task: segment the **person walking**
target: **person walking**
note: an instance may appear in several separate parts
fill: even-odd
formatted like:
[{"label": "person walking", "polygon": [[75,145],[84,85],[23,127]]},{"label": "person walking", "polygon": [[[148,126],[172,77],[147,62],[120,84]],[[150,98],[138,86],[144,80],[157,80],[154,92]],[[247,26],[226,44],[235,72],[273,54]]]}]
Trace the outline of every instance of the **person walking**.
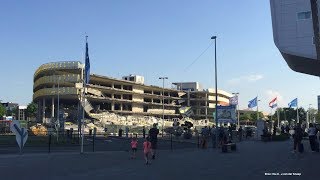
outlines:
[{"label": "person walking", "polygon": [[295,153],[298,146],[299,149],[297,149],[301,152],[303,152],[303,149],[300,149],[304,146],[301,143],[303,136],[303,131],[301,127],[301,125],[299,122],[294,129],[293,140],[294,138],[294,144],[293,153]]},{"label": "person walking", "polygon": [[239,141],[242,141],[243,131],[242,126],[240,126],[238,130],[239,137]]},{"label": "person walking", "polygon": [[137,138],[133,137],[130,144],[131,144],[132,154],[131,158],[134,159],[136,158],[136,155],[138,143]]},{"label": "person walking", "polygon": [[203,149],[206,149],[207,147],[207,143],[209,135],[209,133],[210,133],[208,128],[207,127],[206,125],[202,130],[201,134],[202,136],[202,144],[201,144]]},{"label": "person walking", "polygon": [[121,129],[123,128],[120,128],[118,133],[119,137],[122,137],[123,130]]},{"label": "person walking", "polygon": [[151,151],[152,159],[155,159],[156,152],[158,139],[157,137],[159,133],[159,131],[156,126],[156,124],[155,124],[152,126],[154,127],[149,130],[149,134],[151,145]]},{"label": "person walking", "polygon": [[147,165],[152,163],[150,161],[149,158],[152,145],[150,141],[149,142],[149,137],[148,137],[146,138],[145,139],[145,140],[143,144],[143,148],[145,163]]},{"label": "person walking", "polygon": [[212,125],[211,131],[210,134],[211,134],[212,146],[214,148],[216,148],[216,142],[217,134],[217,130],[215,126],[216,125]]},{"label": "person walking", "polygon": [[146,132],[145,127],[144,125],[142,130],[143,134],[143,138],[145,139]]},{"label": "person walking", "polygon": [[307,132],[308,132],[309,140],[312,153],[313,152],[315,152],[316,148],[315,146],[316,144],[315,140],[316,142],[316,129],[312,123],[310,123],[309,126],[309,128]]},{"label": "person walking", "polygon": [[129,128],[127,125],[125,129],[126,137],[127,138],[128,138]]},{"label": "person walking", "polygon": [[232,133],[232,129],[231,124],[228,128],[228,135],[230,140],[233,140]]}]

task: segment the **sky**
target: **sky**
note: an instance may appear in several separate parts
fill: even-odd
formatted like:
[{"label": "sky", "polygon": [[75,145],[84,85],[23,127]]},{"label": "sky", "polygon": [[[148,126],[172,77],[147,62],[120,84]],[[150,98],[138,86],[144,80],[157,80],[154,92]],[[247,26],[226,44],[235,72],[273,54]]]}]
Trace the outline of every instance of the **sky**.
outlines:
[{"label": "sky", "polygon": [[0,100],[14,102],[25,105],[32,101],[33,74],[41,64],[58,61],[79,61],[84,62],[85,48],[85,36],[88,35],[90,62],[91,60],[91,73],[120,78],[125,75],[134,74],[145,76],[145,84],[162,86],[159,76],[167,76],[166,87],[171,87],[171,82],[192,81],[198,81],[206,88],[214,87],[214,45],[210,46],[208,50],[194,63],[195,59],[212,43],[211,36],[217,36],[218,88],[230,92],[239,92],[240,109],[246,108],[249,101],[257,96],[260,100],[259,109],[270,113],[268,104],[274,97],[278,97],[278,104],[282,107],[286,107],[289,102],[297,97],[300,105],[305,108],[312,107],[317,108],[317,97],[320,88],[319,77],[312,76],[295,72],[289,68],[274,44],[272,30],[269,0],[243,0],[239,1],[231,0],[163,0],[159,1],[141,0],[94,0],[90,1],[82,0],[57,0],[53,1],[33,0],[24,1],[12,0],[2,0],[0,8],[0,58],[1,76]]}]

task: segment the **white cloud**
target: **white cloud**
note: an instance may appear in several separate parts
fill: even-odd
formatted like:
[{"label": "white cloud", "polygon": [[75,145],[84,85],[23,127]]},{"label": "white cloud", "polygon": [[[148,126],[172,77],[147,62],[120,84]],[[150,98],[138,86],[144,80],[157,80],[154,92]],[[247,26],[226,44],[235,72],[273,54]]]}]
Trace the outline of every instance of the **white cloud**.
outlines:
[{"label": "white cloud", "polygon": [[228,84],[232,85],[236,85],[242,83],[242,82],[251,83],[255,82],[264,78],[263,75],[259,74],[254,74],[252,75],[248,75],[235,78],[232,79],[228,81]]}]

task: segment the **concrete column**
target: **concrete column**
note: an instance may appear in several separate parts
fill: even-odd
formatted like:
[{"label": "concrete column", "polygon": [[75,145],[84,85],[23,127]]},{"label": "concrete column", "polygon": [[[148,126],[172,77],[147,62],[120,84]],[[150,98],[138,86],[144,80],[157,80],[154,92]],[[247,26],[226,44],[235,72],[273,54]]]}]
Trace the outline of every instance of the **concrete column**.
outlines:
[{"label": "concrete column", "polygon": [[37,117],[36,121],[38,122],[41,118],[41,110],[40,112],[41,106],[41,102],[39,99],[37,103],[38,105]]},{"label": "concrete column", "polygon": [[112,83],[111,86],[111,88],[114,88],[114,83]]},{"label": "concrete column", "polygon": [[123,109],[123,104],[121,102],[120,107],[121,112]]},{"label": "concrete column", "polygon": [[123,85],[121,85],[121,89],[123,90]]},{"label": "concrete column", "polygon": [[187,106],[190,106],[190,88],[187,93]]},{"label": "concrete column", "polygon": [[45,106],[46,108],[45,102],[45,98],[43,98],[42,109],[42,118],[43,124],[45,121]]},{"label": "concrete column", "polygon": [[112,102],[111,105],[111,110],[114,111],[114,102]]},{"label": "concrete column", "polygon": [[54,107],[55,109],[54,101],[54,97],[52,97],[51,111],[51,116],[53,119],[55,114],[55,110]]},{"label": "concrete column", "polygon": [[206,96],[205,103],[205,107],[206,105],[205,111],[206,119],[208,119],[208,107],[206,106],[210,106],[208,104],[208,94],[204,95]]}]

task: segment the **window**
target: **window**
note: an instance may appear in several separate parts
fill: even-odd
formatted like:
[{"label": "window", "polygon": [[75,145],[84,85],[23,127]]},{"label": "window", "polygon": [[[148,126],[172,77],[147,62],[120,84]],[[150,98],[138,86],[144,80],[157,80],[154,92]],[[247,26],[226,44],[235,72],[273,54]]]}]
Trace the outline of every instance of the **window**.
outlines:
[{"label": "window", "polygon": [[308,12],[299,12],[297,15],[298,20],[302,20],[311,19],[311,11],[306,11]]}]

